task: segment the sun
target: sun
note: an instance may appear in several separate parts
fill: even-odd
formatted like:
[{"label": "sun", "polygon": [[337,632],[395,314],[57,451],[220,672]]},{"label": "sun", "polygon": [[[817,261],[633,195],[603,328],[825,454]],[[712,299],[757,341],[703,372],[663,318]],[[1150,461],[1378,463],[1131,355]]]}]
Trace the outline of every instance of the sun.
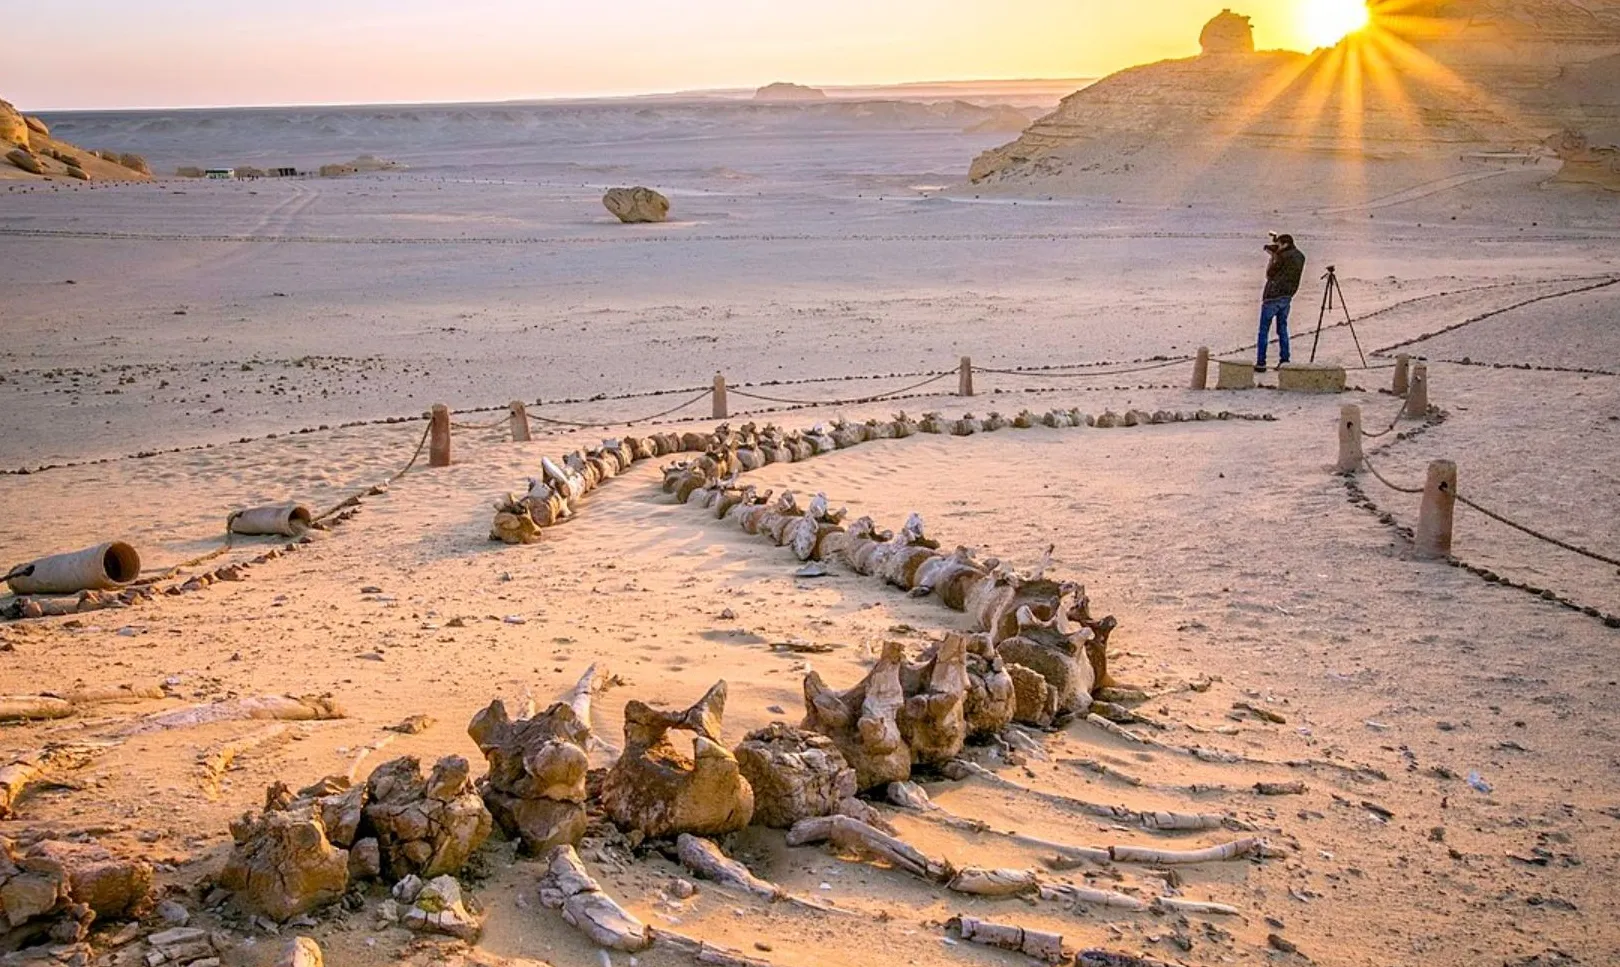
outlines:
[{"label": "sun", "polygon": [[1301,0],[1303,5],[1302,24],[1306,38],[1313,46],[1324,47],[1333,46],[1346,36],[1367,26],[1370,20],[1369,10],[1364,0]]}]

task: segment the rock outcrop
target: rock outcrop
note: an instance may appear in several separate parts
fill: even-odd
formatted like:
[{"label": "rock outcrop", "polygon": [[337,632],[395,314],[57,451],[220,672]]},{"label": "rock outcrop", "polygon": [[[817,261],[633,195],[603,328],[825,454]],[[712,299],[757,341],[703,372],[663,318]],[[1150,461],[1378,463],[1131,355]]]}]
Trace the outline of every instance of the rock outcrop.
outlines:
[{"label": "rock outcrop", "polygon": [[1253,54],[1255,50],[1252,22],[1250,17],[1233,13],[1230,9],[1223,9],[1220,14],[1211,19],[1202,30],[1199,40],[1203,55],[1208,56]]},{"label": "rock outcrop", "polygon": [[0,179],[27,177],[64,177],[82,180],[148,180],[151,172],[137,155],[121,156],[139,164],[121,163],[117,155],[110,160],[52,137],[50,127],[40,118],[24,115],[8,102],[0,99]]},{"label": "rock outcrop", "polygon": [[[1350,186],[1333,186],[1335,165],[1355,164],[1365,192],[1375,194],[1471,170],[1464,155],[1508,150],[1534,157],[1545,139],[1566,128],[1588,133],[1615,117],[1620,57],[1620,5],[1557,0],[1433,0],[1374,7],[1371,26],[1314,55],[1255,50],[1248,18],[1225,10],[1203,29],[1201,56],[1130,68],[1071,95],[1012,143],[982,153],[969,169],[973,183],[1124,194],[1132,188],[1184,197],[1253,185],[1252,171],[1265,167],[1269,205],[1279,193],[1355,192]],[[1384,169],[1401,173],[1379,184]]]},{"label": "rock outcrop", "polygon": [[603,205],[623,223],[654,223],[666,221],[671,207],[668,198],[658,192],[646,187],[612,188],[603,197]]}]

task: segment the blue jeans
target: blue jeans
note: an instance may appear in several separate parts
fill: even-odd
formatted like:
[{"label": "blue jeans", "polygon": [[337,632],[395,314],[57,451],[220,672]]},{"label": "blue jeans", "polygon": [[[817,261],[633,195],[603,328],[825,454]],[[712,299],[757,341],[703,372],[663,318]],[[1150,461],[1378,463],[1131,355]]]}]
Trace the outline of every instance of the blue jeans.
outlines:
[{"label": "blue jeans", "polygon": [[1284,297],[1262,301],[1257,341],[1257,366],[1265,366],[1267,361],[1267,353],[1272,323],[1275,319],[1279,344],[1279,365],[1290,362],[1290,339],[1288,325],[1291,307],[1291,297]]}]

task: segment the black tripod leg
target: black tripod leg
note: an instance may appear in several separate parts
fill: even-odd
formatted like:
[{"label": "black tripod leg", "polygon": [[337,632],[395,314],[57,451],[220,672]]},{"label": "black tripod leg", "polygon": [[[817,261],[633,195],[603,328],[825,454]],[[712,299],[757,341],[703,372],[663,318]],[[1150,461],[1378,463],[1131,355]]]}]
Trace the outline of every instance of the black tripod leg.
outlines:
[{"label": "black tripod leg", "polygon": [[1334,279],[1330,277],[1324,293],[1311,351],[1310,362],[1314,364],[1326,314],[1331,307]]},{"label": "black tripod leg", "polygon": [[1346,304],[1342,290],[1335,276],[1334,285],[1338,292],[1338,298],[1340,306],[1344,312],[1346,324],[1350,330],[1364,369],[1368,368],[1367,359],[1359,341],[1359,337],[1356,332],[1351,315]]}]

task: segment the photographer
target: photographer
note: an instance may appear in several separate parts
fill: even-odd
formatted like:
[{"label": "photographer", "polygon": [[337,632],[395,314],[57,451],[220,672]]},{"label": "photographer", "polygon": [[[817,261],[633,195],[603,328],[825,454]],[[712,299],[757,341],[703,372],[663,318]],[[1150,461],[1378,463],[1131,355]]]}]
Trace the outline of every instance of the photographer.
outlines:
[{"label": "photographer", "polygon": [[1298,291],[1306,264],[1306,256],[1295,246],[1293,236],[1286,234],[1272,235],[1272,242],[1263,248],[1270,253],[1259,323],[1255,371],[1262,374],[1267,368],[1267,355],[1272,323],[1275,319],[1279,343],[1279,366],[1290,362],[1290,341],[1288,325],[1292,298]]}]

